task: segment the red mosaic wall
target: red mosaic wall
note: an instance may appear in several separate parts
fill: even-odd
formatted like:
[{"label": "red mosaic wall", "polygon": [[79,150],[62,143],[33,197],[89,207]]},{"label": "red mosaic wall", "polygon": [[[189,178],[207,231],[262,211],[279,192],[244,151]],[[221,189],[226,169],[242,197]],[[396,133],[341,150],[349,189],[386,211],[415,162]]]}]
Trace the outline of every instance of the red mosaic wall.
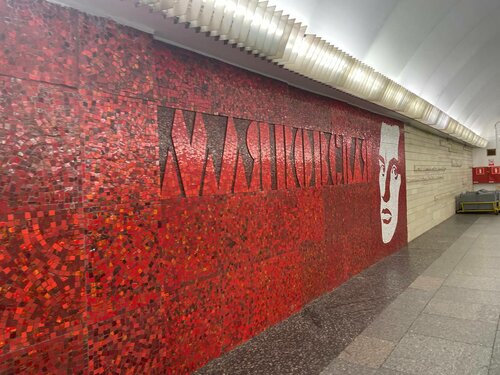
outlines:
[{"label": "red mosaic wall", "polygon": [[378,152],[382,122],[400,125],[391,120],[180,49],[156,43],[149,35],[38,0],[0,0],[0,293],[0,373],[90,373],[188,373],[294,313],[311,300],[328,291],[406,243],[406,215],[403,134],[400,138],[398,168],[402,181],[399,202],[399,220],[394,239],[385,245],[381,238]]}]

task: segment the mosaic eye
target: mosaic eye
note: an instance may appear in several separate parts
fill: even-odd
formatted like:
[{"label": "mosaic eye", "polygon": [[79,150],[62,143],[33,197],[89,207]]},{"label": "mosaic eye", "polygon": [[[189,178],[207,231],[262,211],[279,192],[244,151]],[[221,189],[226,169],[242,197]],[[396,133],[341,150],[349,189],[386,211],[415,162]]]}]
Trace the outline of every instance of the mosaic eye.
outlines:
[{"label": "mosaic eye", "polygon": [[397,180],[399,176],[398,169],[394,164],[391,169],[391,174],[393,178]]},{"label": "mosaic eye", "polygon": [[380,173],[382,176],[385,175],[385,163],[381,160],[379,160],[379,163]]}]

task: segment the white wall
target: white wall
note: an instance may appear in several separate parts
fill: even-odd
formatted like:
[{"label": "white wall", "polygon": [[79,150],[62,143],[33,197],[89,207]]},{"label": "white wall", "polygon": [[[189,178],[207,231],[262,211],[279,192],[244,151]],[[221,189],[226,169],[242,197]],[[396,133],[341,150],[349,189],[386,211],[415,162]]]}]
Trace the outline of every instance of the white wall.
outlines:
[{"label": "white wall", "polygon": [[472,190],[472,149],[460,143],[431,134],[406,125],[405,130],[405,146],[407,181],[408,229],[408,240],[410,241],[455,214],[455,196],[462,192]]},{"label": "white wall", "polygon": [[[478,148],[474,148],[472,152],[472,159],[473,167],[483,167],[489,165],[489,160],[493,160],[496,166],[500,166],[500,148],[497,148],[497,146],[495,138],[493,138],[488,140],[488,146],[484,149]],[[478,190],[483,189],[491,190],[500,189],[500,184],[474,184],[474,191]],[[497,156],[487,156],[487,149],[494,149],[497,149]]]},{"label": "white wall", "polygon": [[487,156],[487,149],[494,149],[497,147],[494,137],[493,139],[489,139],[487,147],[483,149],[479,148],[474,148],[472,154],[473,166],[476,167],[484,166],[488,166],[489,159],[493,159],[496,165],[500,165],[500,148],[497,152],[497,156]]}]

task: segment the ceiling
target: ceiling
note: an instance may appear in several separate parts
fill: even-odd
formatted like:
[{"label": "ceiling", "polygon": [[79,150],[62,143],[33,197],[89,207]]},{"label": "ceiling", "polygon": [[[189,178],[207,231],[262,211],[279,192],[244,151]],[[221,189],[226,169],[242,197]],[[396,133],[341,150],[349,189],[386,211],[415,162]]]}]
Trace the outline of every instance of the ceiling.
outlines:
[{"label": "ceiling", "polygon": [[[495,124],[500,118],[500,0],[273,0],[268,2],[307,25],[307,32],[319,36],[425,99],[481,136],[490,139],[494,137]],[[152,13],[145,7],[136,7],[134,0],[59,0],[53,1],[97,15],[111,17],[121,23],[138,28],[153,34],[158,38],[263,74],[287,81],[294,85],[326,95],[332,96],[380,113],[385,113],[382,109],[279,68],[271,63],[250,56],[174,23],[157,13]]]},{"label": "ceiling", "polygon": [[318,35],[425,99],[480,135],[486,138],[494,137],[494,124],[500,120],[500,0],[307,0],[270,0],[273,5],[298,15],[298,19],[308,25],[308,32]]}]

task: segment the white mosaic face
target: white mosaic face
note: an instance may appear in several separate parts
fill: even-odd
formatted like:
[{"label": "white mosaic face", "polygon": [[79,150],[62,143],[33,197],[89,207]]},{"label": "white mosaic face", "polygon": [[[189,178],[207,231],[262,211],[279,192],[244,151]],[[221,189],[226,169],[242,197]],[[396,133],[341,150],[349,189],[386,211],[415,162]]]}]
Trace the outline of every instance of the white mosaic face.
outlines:
[{"label": "white mosaic face", "polygon": [[381,136],[379,152],[379,179],[380,201],[380,215],[382,234],[382,239],[384,243],[389,243],[393,237],[397,226],[398,218],[399,195],[401,184],[401,175],[398,169],[398,155],[400,132],[399,127],[382,123],[381,132]]}]

